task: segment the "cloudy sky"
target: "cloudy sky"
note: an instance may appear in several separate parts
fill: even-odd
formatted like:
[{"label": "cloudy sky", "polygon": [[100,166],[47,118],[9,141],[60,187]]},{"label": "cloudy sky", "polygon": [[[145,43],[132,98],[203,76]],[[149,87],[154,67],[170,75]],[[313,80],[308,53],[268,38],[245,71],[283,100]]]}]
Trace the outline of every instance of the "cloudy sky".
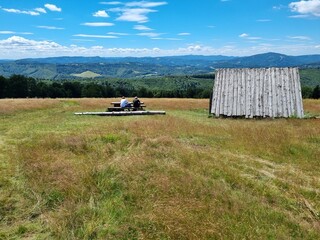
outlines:
[{"label": "cloudy sky", "polygon": [[30,57],[71,56],[161,56],[195,54],[200,55],[212,55],[245,56],[267,52],[276,52],[291,55],[320,54],[320,0],[193,0],[137,1],[53,0],[0,0],[0,59],[14,59]]}]

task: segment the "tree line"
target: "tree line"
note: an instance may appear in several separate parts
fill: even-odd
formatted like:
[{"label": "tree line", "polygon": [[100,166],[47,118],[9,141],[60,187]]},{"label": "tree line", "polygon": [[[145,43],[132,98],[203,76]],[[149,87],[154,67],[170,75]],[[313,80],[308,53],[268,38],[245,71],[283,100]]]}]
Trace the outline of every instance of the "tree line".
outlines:
[{"label": "tree line", "polygon": [[301,92],[302,90],[302,97],[305,98],[320,99],[320,85],[317,85],[317,86],[313,88],[308,86],[306,86],[302,87]]},{"label": "tree line", "polygon": [[[112,85],[106,81],[101,81],[97,82],[87,81],[52,81],[39,80],[21,75],[12,75],[11,77],[7,78],[0,76],[0,98],[71,98],[94,97],[104,97],[102,98],[125,96],[131,97],[136,96],[153,98],[151,97],[164,98],[209,98],[211,93],[212,89],[191,86],[184,88],[174,88],[169,90],[163,89],[154,89],[150,90],[145,87],[135,87],[130,84],[126,84],[125,81],[119,81],[117,85]],[[320,86],[318,85],[314,88],[307,86],[302,87],[302,97],[307,98],[320,99]]]},{"label": "tree line", "polygon": [[205,89],[197,87],[190,87],[183,89],[172,89],[168,90],[160,89],[154,89],[150,90],[145,87],[135,87],[130,84],[125,84],[124,81],[120,81],[117,85],[112,85],[105,81],[94,82],[90,81],[53,81],[39,80],[21,75],[12,75],[11,77],[7,78],[0,76],[0,98],[64,98],[101,97],[106,98],[113,97],[126,96],[131,97],[135,96],[144,97],[155,97],[159,98],[163,97],[170,98],[209,98],[212,89]]}]

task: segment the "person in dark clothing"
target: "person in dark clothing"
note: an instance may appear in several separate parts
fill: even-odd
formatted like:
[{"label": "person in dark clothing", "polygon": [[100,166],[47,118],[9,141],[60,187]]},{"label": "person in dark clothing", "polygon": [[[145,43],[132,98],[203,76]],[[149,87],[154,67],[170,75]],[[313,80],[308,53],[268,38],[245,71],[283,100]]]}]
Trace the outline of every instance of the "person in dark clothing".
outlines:
[{"label": "person in dark clothing", "polygon": [[133,104],[134,110],[138,110],[140,107],[141,103],[137,96],[136,96],[133,101]]}]

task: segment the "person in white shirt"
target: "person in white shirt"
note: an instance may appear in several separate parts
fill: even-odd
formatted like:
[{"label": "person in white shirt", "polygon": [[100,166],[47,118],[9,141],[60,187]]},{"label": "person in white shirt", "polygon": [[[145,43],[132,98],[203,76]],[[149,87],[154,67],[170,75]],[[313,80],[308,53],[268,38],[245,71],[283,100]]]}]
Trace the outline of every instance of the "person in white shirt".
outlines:
[{"label": "person in white shirt", "polygon": [[120,102],[120,107],[123,108],[127,107],[131,107],[131,104],[129,104],[128,100],[123,96]]}]

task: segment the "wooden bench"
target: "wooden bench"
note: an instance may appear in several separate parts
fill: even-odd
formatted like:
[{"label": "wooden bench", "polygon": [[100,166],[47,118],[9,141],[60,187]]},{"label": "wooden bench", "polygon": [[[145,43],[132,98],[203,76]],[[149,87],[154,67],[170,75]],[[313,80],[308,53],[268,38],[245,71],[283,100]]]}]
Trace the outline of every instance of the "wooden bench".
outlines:
[{"label": "wooden bench", "polygon": [[135,108],[132,106],[132,102],[128,102],[131,104],[131,107],[123,107],[125,108],[120,107],[120,102],[113,102],[109,103],[114,106],[111,107],[108,107],[107,110],[108,112],[112,112],[127,111],[144,111],[146,106],[143,102],[140,103],[140,107],[139,108]]}]

